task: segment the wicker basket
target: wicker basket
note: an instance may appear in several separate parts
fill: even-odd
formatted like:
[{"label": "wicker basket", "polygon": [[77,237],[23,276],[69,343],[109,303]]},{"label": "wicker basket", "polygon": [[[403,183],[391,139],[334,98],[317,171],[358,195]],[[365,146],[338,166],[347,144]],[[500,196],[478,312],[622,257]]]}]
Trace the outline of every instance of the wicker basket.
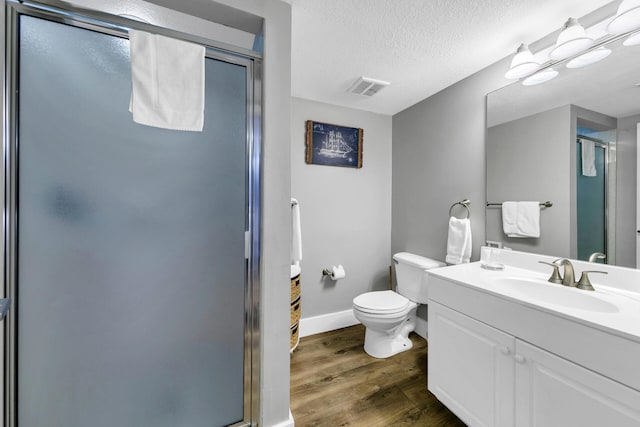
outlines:
[{"label": "wicker basket", "polygon": [[299,340],[299,327],[298,323],[296,323],[290,327],[290,350],[293,351],[298,344]]},{"label": "wicker basket", "polygon": [[298,323],[301,315],[301,299],[299,296],[297,299],[292,302],[291,301],[290,321],[290,325],[293,325]]},{"label": "wicker basket", "polygon": [[300,274],[298,274],[298,275],[291,279],[291,300],[292,302],[299,298],[300,294]]}]

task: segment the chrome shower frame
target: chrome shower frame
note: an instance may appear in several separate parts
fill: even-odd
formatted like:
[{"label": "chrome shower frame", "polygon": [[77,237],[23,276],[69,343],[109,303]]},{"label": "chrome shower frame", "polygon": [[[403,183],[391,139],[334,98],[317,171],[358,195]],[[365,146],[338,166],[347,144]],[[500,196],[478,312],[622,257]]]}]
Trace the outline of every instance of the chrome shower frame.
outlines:
[{"label": "chrome shower frame", "polygon": [[4,34],[5,54],[3,94],[3,150],[4,182],[0,187],[4,191],[3,246],[2,245],[4,287],[0,288],[14,303],[4,322],[4,407],[3,426],[8,427],[17,427],[17,304],[17,213],[18,208],[17,191],[17,164],[19,144],[17,128],[18,48],[18,27],[20,15],[27,15],[127,39],[129,29],[142,30],[200,44],[206,47],[206,57],[246,67],[247,73],[246,140],[246,168],[247,178],[245,219],[246,229],[247,254],[245,274],[244,353],[244,419],[233,426],[254,426],[258,424],[260,409],[260,307],[261,187],[262,105],[262,55],[254,51],[197,36],[110,14],[73,6],[68,3],[56,0],[29,1],[5,0],[4,15],[5,29]]}]

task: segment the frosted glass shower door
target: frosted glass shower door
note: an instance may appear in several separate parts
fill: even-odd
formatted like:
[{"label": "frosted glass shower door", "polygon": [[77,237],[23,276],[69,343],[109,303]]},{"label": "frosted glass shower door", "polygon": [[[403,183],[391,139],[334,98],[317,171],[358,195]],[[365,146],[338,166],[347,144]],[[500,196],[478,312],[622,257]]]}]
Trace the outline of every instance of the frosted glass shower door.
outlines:
[{"label": "frosted glass shower door", "polygon": [[247,67],[217,59],[206,58],[206,105],[204,133],[171,131],[134,124],[128,109],[131,82],[128,39],[23,15],[19,19],[19,75],[17,157],[17,279],[16,283],[17,361],[17,422],[24,427],[224,426],[244,420],[244,357],[246,264],[244,248],[247,210]]},{"label": "frosted glass shower door", "polygon": [[581,143],[576,143],[576,159],[577,205],[577,238],[578,260],[588,260],[590,255],[595,252],[606,253],[606,199],[605,195],[606,181],[605,167],[606,163],[606,148],[601,146],[595,146],[595,159],[596,177],[582,175]]}]

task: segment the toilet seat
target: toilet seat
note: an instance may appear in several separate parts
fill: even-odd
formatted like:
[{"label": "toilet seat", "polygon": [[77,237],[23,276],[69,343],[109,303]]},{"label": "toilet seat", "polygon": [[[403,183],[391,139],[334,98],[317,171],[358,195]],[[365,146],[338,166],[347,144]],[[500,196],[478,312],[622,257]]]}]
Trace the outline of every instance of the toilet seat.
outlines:
[{"label": "toilet seat", "polygon": [[375,291],[362,294],[354,298],[353,303],[354,308],[364,313],[377,314],[393,314],[405,311],[410,305],[410,300],[403,296],[391,290],[384,291]]}]

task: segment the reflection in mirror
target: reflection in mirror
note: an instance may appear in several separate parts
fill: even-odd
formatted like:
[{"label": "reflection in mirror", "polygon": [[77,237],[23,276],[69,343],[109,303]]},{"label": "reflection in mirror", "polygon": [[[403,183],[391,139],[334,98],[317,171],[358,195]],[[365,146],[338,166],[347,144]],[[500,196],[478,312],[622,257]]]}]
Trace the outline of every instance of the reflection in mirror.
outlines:
[{"label": "reflection in mirror", "polygon": [[[636,222],[638,124],[640,120],[640,46],[622,46],[623,38],[607,45],[613,51],[607,59],[583,68],[567,69],[562,63],[555,66],[561,72],[556,79],[537,86],[524,86],[518,81],[487,96],[487,203],[498,204],[487,206],[486,239],[517,250],[588,260],[593,253],[606,253],[593,261],[636,268],[636,239],[640,239]],[[502,211],[499,204],[505,201],[552,201],[553,207],[542,207],[540,211],[540,238],[509,237],[504,233]]]}]

